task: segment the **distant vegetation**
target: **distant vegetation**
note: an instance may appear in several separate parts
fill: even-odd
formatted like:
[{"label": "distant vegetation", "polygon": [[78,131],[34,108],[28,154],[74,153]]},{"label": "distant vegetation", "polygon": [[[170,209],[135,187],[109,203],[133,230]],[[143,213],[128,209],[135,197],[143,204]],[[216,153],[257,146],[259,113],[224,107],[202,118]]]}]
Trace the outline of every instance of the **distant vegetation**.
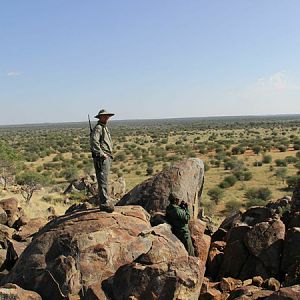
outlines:
[{"label": "distant vegetation", "polygon": [[[206,180],[203,201],[206,212],[229,213],[238,207],[259,204],[291,193],[300,171],[300,116],[281,116],[279,117],[257,117],[207,118],[131,121],[111,121],[110,125],[115,147],[114,161],[111,172],[114,178],[124,176],[129,188],[176,162],[189,157],[197,157],[205,160]],[[34,189],[44,187],[46,192],[58,187],[64,188],[68,182],[93,173],[93,166],[89,148],[89,133],[88,124],[74,123],[70,124],[55,124],[17,127],[9,126],[0,128],[0,167],[2,179],[2,190],[16,185],[29,202],[29,195],[24,192],[30,181],[35,181]]]}]

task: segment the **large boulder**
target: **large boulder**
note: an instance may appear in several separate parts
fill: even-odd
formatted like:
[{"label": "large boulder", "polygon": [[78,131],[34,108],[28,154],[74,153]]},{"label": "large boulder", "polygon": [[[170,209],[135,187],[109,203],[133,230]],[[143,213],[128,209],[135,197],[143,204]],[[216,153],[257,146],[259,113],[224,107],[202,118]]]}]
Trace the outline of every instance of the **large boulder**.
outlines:
[{"label": "large boulder", "polygon": [[[146,266],[154,270],[151,277],[151,281],[157,280],[161,273],[154,271],[156,265],[173,267],[174,272],[168,271],[164,274],[167,278],[172,272],[178,282],[176,288],[183,288],[188,289],[180,278],[182,272],[188,273],[186,280],[195,282],[189,292],[200,288],[204,271],[204,266],[198,258],[189,258],[184,246],[172,233],[169,224],[163,224],[156,227],[151,227],[149,214],[140,206],[125,206],[123,207],[116,207],[114,212],[110,214],[95,209],[78,211],[59,217],[51,221],[34,236],[32,241],[22,254],[8,276],[5,278],[5,282],[14,282],[23,288],[36,291],[46,300],[55,299],[59,300],[68,297],[83,297],[84,294],[95,295],[100,299],[107,299],[101,287],[103,283],[115,276],[115,272],[121,267],[129,268],[137,264],[142,266],[143,272],[147,272]],[[189,271],[190,265],[194,265],[193,270]],[[140,278],[149,276],[144,273]],[[135,282],[138,284],[139,276]],[[136,284],[132,282],[132,287]]]},{"label": "large boulder", "polygon": [[132,263],[127,265],[122,266],[110,280],[107,287],[107,292],[114,300],[123,299],[132,299],[129,297],[134,297],[137,299],[147,298],[145,299],[198,299],[202,282],[204,277],[205,263],[199,259],[194,257],[189,257],[185,249],[181,243],[171,242],[176,237],[171,233],[168,224],[163,224],[142,233],[142,236],[148,236],[152,243],[152,246],[148,253],[143,254]]},{"label": "large boulder", "polygon": [[293,227],[295,228],[290,228],[287,232],[286,237],[284,241],[283,248],[283,252],[281,266],[281,270],[283,273],[287,273],[291,271],[295,266],[300,264],[299,254],[300,244],[300,228],[298,227]]},{"label": "large boulder", "polygon": [[169,203],[168,198],[170,193],[176,191],[177,194],[180,195],[181,199],[187,202],[194,218],[197,218],[200,205],[200,200],[204,178],[204,165],[202,160],[194,158],[191,158],[176,164],[164,170],[153,177],[145,181],[138,185],[125,195],[116,205],[140,205],[146,209],[149,213],[158,212],[164,212]]},{"label": "large boulder", "polygon": [[[271,276],[278,276],[280,269],[281,255],[283,242],[285,235],[285,226],[281,220],[275,219],[270,222],[262,222],[257,224],[245,234],[245,243],[248,249],[251,254],[259,259],[263,264],[265,268]],[[252,274],[255,275],[262,275],[260,274]]]}]

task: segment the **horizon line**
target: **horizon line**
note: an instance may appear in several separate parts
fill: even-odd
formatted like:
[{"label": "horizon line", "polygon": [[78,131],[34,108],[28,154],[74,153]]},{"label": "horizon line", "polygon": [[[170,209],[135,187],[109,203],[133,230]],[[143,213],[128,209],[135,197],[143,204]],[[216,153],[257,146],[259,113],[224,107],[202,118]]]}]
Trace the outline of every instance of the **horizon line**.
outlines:
[{"label": "horizon line", "polygon": [[[164,117],[158,118],[150,118],[128,119],[122,119],[110,120],[110,122],[136,121],[145,121],[164,120],[168,120],[189,119],[208,119],[213,118],[211,119],[222,118],[236,118],[247,117],[245,118],[254,117],[266,117],[287,116],[300,116],[300,113],[284,113],[280,114],[260,114],[238,115],[215,115],[211,116],[189,117],[170,117],[162,118]],[[28,126],[48,125],[63,124],[75,124],[88,122],[88,118],[86,121],[65,121],[67,122],[61,121],[53,122],[31,123],[26,123],[4,124],[0,124],[0,127],[7,127]],[[91,122],[95,122],[95,120],[91,120]]]}]

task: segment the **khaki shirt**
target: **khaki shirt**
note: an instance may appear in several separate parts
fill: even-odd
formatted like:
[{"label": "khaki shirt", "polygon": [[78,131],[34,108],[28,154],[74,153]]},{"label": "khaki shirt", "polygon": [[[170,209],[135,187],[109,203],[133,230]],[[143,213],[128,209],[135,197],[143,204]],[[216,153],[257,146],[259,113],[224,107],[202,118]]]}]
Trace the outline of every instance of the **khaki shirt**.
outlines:
[{"label": "khaki shirt", "polygon": [[106,125],[99,122],[98,122],[96,126],[93,129],[90,136],[90,145],[92,154],[97,155],[103,156],[105,154],[109,154],[107,155],[112,156],[112,152],[113,148],[112,140],[108,129]]}]

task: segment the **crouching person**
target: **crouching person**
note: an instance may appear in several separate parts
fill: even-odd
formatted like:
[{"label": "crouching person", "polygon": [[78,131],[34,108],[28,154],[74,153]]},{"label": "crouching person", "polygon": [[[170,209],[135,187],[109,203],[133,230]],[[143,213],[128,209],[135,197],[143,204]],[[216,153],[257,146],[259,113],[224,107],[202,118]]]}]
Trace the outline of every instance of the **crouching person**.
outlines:
[{"label": "crouching person", "polygon": [[180,199],[173,193],[171,193],[168,199],[170,203],[166,209],[166,217],[167,221],[171,226],[173,234],[182,242],[188,252],[189,256],[195,256],[194,247],[192,242],[190,233],[188,225],[190,218],[190,214],[187,203],[183,202],[183,200],[180,204]]}]

